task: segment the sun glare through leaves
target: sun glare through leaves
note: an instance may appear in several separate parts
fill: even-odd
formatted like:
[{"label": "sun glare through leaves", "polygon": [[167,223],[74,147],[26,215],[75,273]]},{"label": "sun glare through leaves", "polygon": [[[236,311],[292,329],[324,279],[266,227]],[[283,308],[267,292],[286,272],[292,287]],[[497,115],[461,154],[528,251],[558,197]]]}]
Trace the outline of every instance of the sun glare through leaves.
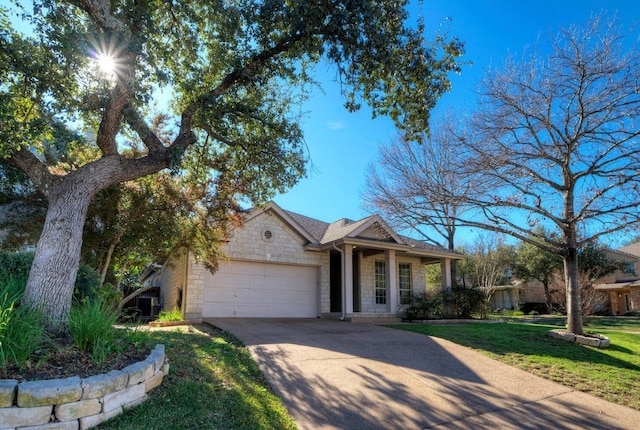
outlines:
[{"label": "sun glare through leaves", "polygon": [[103,35],[99,35],[98,39],[91,42],[93,48],[90,52],[91,57],[93,58],[96,71],[109,80],[115,80],[117,75],[122,73],[124,69],[124,63],[120,55],[122,50],[117,41],[112,38],[108,38]]}]

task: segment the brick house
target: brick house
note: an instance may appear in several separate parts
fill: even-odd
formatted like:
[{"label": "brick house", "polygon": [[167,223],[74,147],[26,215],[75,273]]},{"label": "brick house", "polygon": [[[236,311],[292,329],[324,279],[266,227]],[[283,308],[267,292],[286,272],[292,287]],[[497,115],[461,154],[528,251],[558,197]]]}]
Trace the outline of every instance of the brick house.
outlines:
[{"label": "brick house", "polygon": [[609,258],[615,259],[626,263],[626,269],[617,271],[600,279],[594,284],[594,288],[609,296],[612,315],[623,315],[629,312],[640,311],[640,277],[638,271],[640,268],[640,241],[636,243],[626,246],[615,251],[611,250],[607,250]]},{"label": "brick house", "polygon": [[[590,284],[599,296],[596,301],[602,306],[601,310],[610,310],[612,315],[623,315],[629,312],[640,311],[640,277],[638,271],[640,267],[640,242],[616,250],[610,249],[604,249],[606,257],[611,260],[625,263],[625,269],[603,276]],[[517,285],[520,303],[529,304],[545,304],[544,286],[539,280],[531,280]],[[559,294],[564,294],[564,291],[551,286],[552,297],[557,298]],[[563,272],[559,271],[556,276],[556,283],[562,283]]]},{"label": "brick house", "polygon": [[323,317],[348,319],[367,318],[396,318],[410,299],[411,294],[425,290],[425,265],[438,264],[443,274],[443,287],[451,285],[448,275],[451,261],[463,258],[460,254],[397,234],[376,214],[358,221],[342,219],[331,224],[285,210],[272,202],[263,208],[251,210],[242,228],[234,230],[224,248],[227,259],[220,261],[218,270],[213,274],[197,261],[188,250],[184,250],[164,264],[159,275],[161,290],[160,300],[164,309],[180,308],[185,319],[214,317],[307,318]]}]

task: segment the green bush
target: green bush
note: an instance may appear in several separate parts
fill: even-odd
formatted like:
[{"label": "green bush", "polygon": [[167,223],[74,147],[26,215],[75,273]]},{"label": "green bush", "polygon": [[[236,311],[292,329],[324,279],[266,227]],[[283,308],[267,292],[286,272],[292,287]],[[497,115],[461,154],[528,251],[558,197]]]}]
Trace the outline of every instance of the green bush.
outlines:
[{"label": "green bush", "polygon": [[0,252],[0,279],[4,279],[8,278],[20,281],[24,280],[25,284],[33,261],[34,256],[33,252],[5,252]]},{"label": "green bush", "polygon": [[118,290],[110,283],[107,283],[102,286],[96,289],[97,299],[113,309],[117,309],[119,306],[119,304],[123,297],[123,292]]},{"label": "green bush", "polygon": [[98,299],[98,290],[100,283],[100,279],[96,271],[88,265],[81,265],[78,270],[74,287],[73,298],[76,301],[81,302],[86,300],[93,301]]},{"label": "green bush", "polygon": [[471,318],[472,314],[481,311],[485,303],[485,296],[484,292],[477,288],[470,288],[458,286],[442,291],[427,291],[412,295],[412,302],[406,309],[403,315],[405,319],[410,321],[420,319],[431,319],[436,317],[447,318]]},{"label": "green bush", "polygon": [[484,292],[477,288],[470,288],[461,286],[457,286],[443,291],[443,300],[444,316],[448,318],[457,318],[462,319],[467,318],[471,318],[473,313],[482,311],[486,301]]},{"label": "green bush", "polygon": [[404,310],[404,319],[409,321],[418,320],[431,319],[442,314],[442,295],[440,292],[430,291],[425,291],[414,295],[413,294],[411,304]]}]

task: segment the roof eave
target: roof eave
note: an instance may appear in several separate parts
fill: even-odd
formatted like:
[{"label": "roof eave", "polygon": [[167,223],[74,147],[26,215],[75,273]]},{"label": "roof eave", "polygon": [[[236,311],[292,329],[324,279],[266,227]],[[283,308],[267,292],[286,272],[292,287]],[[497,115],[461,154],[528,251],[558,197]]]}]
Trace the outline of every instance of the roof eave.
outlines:
[{"label": "roof eave", "polygon": [[311,251],[324,251],[333,249],[334,244],[337,246],[346,244],[356,246],[385,250],[394,250],[420,257],[443,258],[458,260],[464,259],[464,255],[444,250],[442,251],[422,249],[407,245],[389,242],[382,242],[351,237],[338,239],[327,243],[308,245],[304,249]]}]

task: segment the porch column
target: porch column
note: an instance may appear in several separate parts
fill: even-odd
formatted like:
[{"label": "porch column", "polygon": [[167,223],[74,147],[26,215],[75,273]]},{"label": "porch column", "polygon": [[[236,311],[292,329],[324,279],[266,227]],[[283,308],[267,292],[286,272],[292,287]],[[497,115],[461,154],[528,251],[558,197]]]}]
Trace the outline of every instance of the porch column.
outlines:
[{"label": "porch column", "polygon": [[398,310],[398,297],[399,293],[398,291],[396,271],[396,255],[395,250],[387,250],[385,253],[385,263],[387,268],[386,273],[387,295],[387,313],[396,313]]},{"label": "porch column", "polygon": [[343,264],[344,269],[343,280],[343,297],[345,308],[345,313],[348,315],[353,314],[353,258],[352,254],[353,246],[345,243],[343,247]]},{"label": "porch column", "polygon": [[446,258],[441,261],[441,272],[442,286],[442,290],[446,290],[451,289],[452,282],[451,277],[451,259]]}]

